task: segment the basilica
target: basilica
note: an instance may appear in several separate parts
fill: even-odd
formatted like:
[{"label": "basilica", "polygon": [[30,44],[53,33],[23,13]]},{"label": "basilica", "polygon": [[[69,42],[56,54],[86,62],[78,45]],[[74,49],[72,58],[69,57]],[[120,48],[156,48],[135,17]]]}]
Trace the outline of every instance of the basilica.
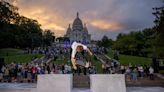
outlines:
[{"label": "basilica", "polygon": [[66,31],[65,37],[69,38],[69,39],[71,43],[75,41],[80,42],[86,44],[90,43],[91,39],[91,35],[87,33],[89,32],[88,31],[85,23],[84,26],[80,18],[79,17],[79,13],[77,13],[77,15],[74,21],[73,20],[72,28],[70,24],[69,23],[69,27],[67,29],[67,33]]}]

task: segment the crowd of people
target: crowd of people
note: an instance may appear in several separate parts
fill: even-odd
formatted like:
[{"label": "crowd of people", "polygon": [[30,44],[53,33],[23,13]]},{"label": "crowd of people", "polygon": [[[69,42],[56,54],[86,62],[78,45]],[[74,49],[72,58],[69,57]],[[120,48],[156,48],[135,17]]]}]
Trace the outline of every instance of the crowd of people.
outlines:
[{"label": "crowd of people", "polygon": [[62,65],[56,65],[52,63],[48,64],[47,63],[35,64],[31,63],[21,64],[17,64],[11,63],[13,64],[9,64],[2,66],[2,67],[0,71],[0,81],[3,82],[36,82],[37,76],[39,74],[67,74],[71,73],[71,66],[67,65],[68,64]]},{"label": "crowd of people", "polygon": [[67,74],[72,72],[71,66],[70,66],[66,64],[60,65],[55,65],[52,61],[51,63],[47,62],[49,60],[47,59],[53,58],[55,60],[57,58],[63,58],[63,53],[70,53],[68,48],[61,48],[54,45],[55,46],[41,47],[40,47],[32,49],[27,49],[26,48],[25,53],[30,54],[44,54],[44,58],[41,60],[36,60],[39,62],[34,62],[37,57],[34,57],[32,58],[30,63],[20,64],[13,64],[15,63],[10,64],[6,64],[1,67],[0,68],[0,81],[3,82],[36,82],[36,78],[38,74],[53,74],[51,73],[58,74]]},{"label": "crowd of people", "polygon": [[[92,66],[88,68],[78,68],[78,70],[74,72],[71,67],[70,65],[65,64],[60,65],[56,65],[53,63],[43,63],[37,64],[31,63],[21,64],[17,64],[11,63],[13,64],[8,64],[3,66],[0,70],[0,82],[36,82],[37,76],[39,74],[71,74],[71,73],[80,75],[82,73],[85,75],[92,74],[97,74],[95,66]],[[104,74],[114,74],[118,73],[125,74],[127,79],[135,81],[137,81],[139,77],[141,78],[145,77],[149,77],[152,81],[154,78],[154,70],[152,67],[144,66],[140,65],[133,67],[130,65],[126,66],[122,65],[115,65],[115,63],[109,64],[107,61],[107,64],[102,64],[102,69]]]},{"label": "crowd of people", "polygon": [[144,66],[142,65],[132,66],[131,64],[124,66],[126,65],[121,65],[117,64],[112,61],[113,62],[108,63],[110,62],[106,62],[105,64],[102,64],[102,69],[104,74],[114,74],[118,73],[120,74],[124,74],[126,75],[126,79],[129,80],[136,81],[140,78],[148,77],[151,79],[149,80],[154,80],[154,71],[153,67],[145,65]]},{"label": "crowd of people", "polygon": [[26,53],[31,54],[43,54],[49,58],[52,57],[58,57],[63,58],[59,56],[63,56],[63,53],[70,53],[70,49],[68,48],[60,47],[53,45],[55,46],[41,47],[40,47],[32,49],[26,49]]},{"label": "crowd of people", "polygon": [[153,67],[144,65],[143,67],[142,65],[134,66],[134,67],[130,65],[129,66],[125,66],[121,65],[121,70],[120,68],[121,72],[121,73],[126,75],[127,79],[135,81],[137,81],[139,77],[141,78],[148,77],[152,80],[154,80],[154,71]]},{"label": "crowd of people", "polygon": [[118,68],[119,64],[116,62],[112,61],[106,61],[105,64],[102,64],[102,70],[104,74],[113,74],[118,73]]},{"label": "crowd of people", "polygon": [[[37,62],[30,62],[32,63],[20,64],[13,64],[15,63],[3,65],[0,70],[0,82],[36,82],[37,80],[37,75],[40,74],[69,74],[71,73],[80,75],[82,72],[84,75],[95,74],[97,73],[96,68],[97,67],[93,65],[88,67],[89,68],[81,67],[77,67],[79,68],[75,71],[73,70],[71,66],[67,64],[57,65],[52,62],[51,63],[45,62],[35,63]],[[118,73],[125,74],[127,79],[137,81],[139,77],[143,78],[145,76],[149,76],[152,81],[154,78],[154,69],[151,67],[139,65],[137,66],[132,66],[130,63],[128,66],[122,65],[116,61],[114,60],[110,61],[106,61],[105,64],[102,64],[102,70],[104,74],[114,74]],[[51,47],[41,48],[41,47],[33,49],[34,50],[28,49],[27,48],[26,53],[39,54],[44,54],[47,58],[51,58],[52,56],[55,60],[56,56],[58,58],[63,58],[64,54],[63,56],[64,53],[70,54],[70,49],[66,48],[61,48],[50,46]],[[94,48],[92,49],[93,53],[105,53],[106,50],[103,48],[98,48],[100,49]]]},{"label": "crowd of people", "polygon": [[13,64],[9,64],[2,66],[2,68],[0,70],[0,82],[36,82],[37,80],[37,75],[42,74],[71,74],[71,73],[80,75],[80,74],[84,73],[84,75],[92,74],[96,74],[96,71],[95,66],[92,66],[88,68],[84,68],[87,70],[83,71],[82,68],[78,68],[78,71],[77,72],[73,72],[71,66],[66,64],[58,65],[53,64],[55,63],[47,63],[49,64],[45,63],[37,64],[31,63],[21,64],[17,64],[11,63]]}]

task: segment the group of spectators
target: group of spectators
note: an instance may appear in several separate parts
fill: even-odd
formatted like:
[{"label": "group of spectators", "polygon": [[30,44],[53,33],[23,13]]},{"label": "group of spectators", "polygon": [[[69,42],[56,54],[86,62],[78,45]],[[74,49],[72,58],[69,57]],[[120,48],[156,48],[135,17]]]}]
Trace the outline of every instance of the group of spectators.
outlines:
[{"label": "group of spectators", "polygon": [[[66,54],[70,53],[70,50],[68,48],[64,48],[58,47],[54,45],[55,46],[41,47],[40,47],[32,49],[27,48],[25,51],[25,53],[32,54],[44,54],[44,58],[42,59],[37,59],[37,57],[33,57],[30,63],[22,64],[13,64],[15,63],[10,64],[6,64],[1,67],[0,68],[0,81],[3,82],[36,82],[37,76],[39,74],[68,74],[72,72],[72,69],[70,65],[66,64],[55,65],[53,62],[48,62],[47,63],[48,59],[53,58],[55,62],[56,58],[61,59],[65,58],[63,57],[64,55],[62,54],[68,53]],[[37,62],[34,62],[36,58]]]},{"label": "group of spectators", "polygon": [[119,63],[113,60],[111,61],[106,61],[105,64],[102,64],[102,70],[104,74],[114,74],[118,72],[118,69]]},{"label": "group of spectators", "polygon": [[[38,63],[30,62],[32,63],[20,64],[13,64],[15,63],[3,65],[0,69],[0,82],[36,82],[37,76],[39,74],[69,74],[71,73],[80,75],[82,73],[85,75],[91,74],[95,74],[97,73],[96,68],[95,66],[91,66],[88,68],[82,67],[78,67],[78,68],[76,71],[72,71],[72,69],[70,65],[66,64],[58,65],[53,64],[55,63],[50,63],[44,62]],[[128,66],[120,65],[117,61],[111,60],[113,61],[106,61],[105,64],[102,64],[102,69],[104,74],[113,74],[118,73],[125,74],[127,79],[137,81],[139,77],[144,78],[142,77],[149,76],[152,81],[154,78],[154,69],[151,67],[139,65],[134,67],[133,66],[129,64]],[[43,54],[48,58],[49,58],[53,57],[54,59],[59,58],[61,58],[62,59],[65,53],[70,54],[70,49],[66,48],[60,48],[53,46],[49,46],[51,47],[41,48],[41,47],[33,49],[34,50],[28,49],[27,48],[26,53],[39,54]],[[101,53],[105,53],[107,49],[103,48],[92,48],[92,50],[93,52],[98,54]]]},{"label": "group of spectators", "polygon": [[96,71],[95,66],[92,66],[88,68],[85,68],[85,71],[82,70],[82,68],[79,68],[77,72],[72,72],[72,70],[71,66],[66,64],[64,65],[65,64],[60,65],[56,65],[53,63],[47,63],[49,64],[45,63],[37,64],[31,63],[21,64],[17,64],[11,63],[13,64],[9,64],[2,66],[2,68],[0,70],[0,82],[36,82],[37,80],[37,75],[42,74],[71,74],[71,73],[75,74],[75,73],[79,75],[83,73],[84,73],[84,75],[92,74],[96,74]]},{"label": "group of spectators", "polygon": [[[18,64],[13,63],[9,64],[6,64],[1,67],[0,68],[0,82],[36,82],[37,80],[37,75],[42,74],[68,74],[73,73],[73,74],[77,73],[79,75],[83,73],[85,75],[92,74],[96,74],[96,70],[95,66],[90,66],[89,68],[85,68],[83,71],[83,68],[78,68],[78,70],[74,72],[73,70],[72,72],[72,66],[71,68],[70,64],[54,64],[56,59],[62,59],[64,58],[64,54],[70,54],[70,49],[68,48],[63,48],[54,46],[51,46],[47,47],[40,47],[33,49],[26,49],[26,51],[25,52],[29,54],[44,54],[46,58],[46,59],[41,60],[43,61],[34,62],[37,57],[32,58],[32,62],[23,64]],[[54,62],[45,62],[50,58],[54,58]]]},{"label": "group of spectators", "polygon": [[125,74],[126,78],[129,80],[137,81],[139,77],[140,78],[148,77],[151,79],[149,80],[154,80],[154,71],[153,67],[145,65],[144,66],[142,65],[132,66],[131,64],[124,66],[126,65],[120,65],[112,61],[111,62],[107,62],[104,64],[102,64],[102,69],[104,74],[114,74],[118,73],[121,74]]},{"label": "group of spectators", "polygon": [[[79,75],[82,73],[84,73],[84,75],[92,74],[96,74],[96,70],[95,66],[91,66],[88,68],[78,68],[78,70],[74,72],[72,70],[71,66],[66,64],[58,65],[53,64],[55,63],[43,63],[37,64],[31,63],[21,64],[17,64],[11,63],[13,64],[8,64],[1,67],[0,72],[0,82],[36,82],[37,76],[39,74],[68,74],[73,73],[73,74],[77,73]],[[109,64],[109,62],[105,63],[107,64],[102,64],[102,67],[103,73],[108,74],[113,74],[118,73],[125,74],[127,79],[134,80],[132,81],[137,81],[139,77],[143,78],[144,77],[149,77],[152,81],[154,78],[154,69],[151,67],[139,65],[134,67],[130,65],[126,66],[122,65],[115,65],[115,63],[113,62]]]},{"label": "group of spectators", "polygon": [[26,49],[26,53],[31,54],[43,54],[49,58],[53,57],[57,58],[55,57],[63,58],[60,56],[63,56],[63,53],[70,53],[70,49],[68,48],[58,47],[54,45],[55,46],[41,47],[40,47],[32,49]]},{"label": "group of spectators", "polygon": [[47,63],[35,64],[30,63],[24,64],[16,64],[12,63],[14,64],[9,64],[2,66],[2,68],[0,70],[0,81],[3,82],[36,82],[37,76],[39,74],[67,74],[71,73],[71,66],[67,65],[68,64],[62,65],[56,65],[52,63],[48,64]]},{"label": "group of spectators", "polygon": [[143,66],[144,65],[139,65],[132,67],[134,66],[128,65],[130,66],[125,66],[121,65],[120,69],[122,74],[125,74],[127,79],[135,81],[137,81],[139,77],[141,78],[148,77],[152,80],[154,80],[154,71],[153,67],[145,65]]}]

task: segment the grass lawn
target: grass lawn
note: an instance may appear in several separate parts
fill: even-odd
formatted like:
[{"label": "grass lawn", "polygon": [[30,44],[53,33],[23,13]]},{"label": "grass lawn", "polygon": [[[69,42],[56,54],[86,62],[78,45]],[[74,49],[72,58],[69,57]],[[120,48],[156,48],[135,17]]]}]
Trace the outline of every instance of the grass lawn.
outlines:
[{"label": "grass lawn", "polygon": [[98,60],[97,59],[94,55],[92,58],[92,64],[96,67],[97,73],[102,73],[102,63]]},{"label": "grass lawn", "polygon": [[24,51],[19,49],[7,48],[3,48],[5,49],[0,49],[0,56],[2,57],[3,56],[7,56],[8,55],[9,56],[22,54]]},{"label": "grass lawn", "polygon": [[[136,56],[124,55],[120,54],[119,56],[119,60],[121,64],[126,65],[128,65],[130,63],[133,65],[140,65],[138,64],[143,65],[150,65],[152,61],[152,59],[151,58],[141,57]],[[110,50],[107,55],[111,58],[113,58],[113,51]]]},{"label": "grass lawn", "polygon": [[7,48],[3,49],[0,49],[0,57],[4,58],[6,64],[13,63],[24,63],[31,62],[32,58],[34,57],[38,57],[39,58],[43,56],[42,54],[26,54],[22,53],[25,51],[18,49]]}]

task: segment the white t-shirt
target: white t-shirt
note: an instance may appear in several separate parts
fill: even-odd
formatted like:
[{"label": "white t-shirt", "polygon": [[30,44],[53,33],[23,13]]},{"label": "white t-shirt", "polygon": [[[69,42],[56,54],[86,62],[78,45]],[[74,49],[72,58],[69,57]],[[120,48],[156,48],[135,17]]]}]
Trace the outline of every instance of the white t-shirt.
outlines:
[{"label": "white t-shirt", "polygon": [[138,68],[140,72],[144,72],[144,70],[142,66],[138,66],[140,67]]},{"label": "white t-shirt", "polygon": [[84,45],[80,43],[74,42],[73,43],[71,47],[72,49],[71,58],[75,58],[76,53],[77,51],[76,50],[77,46],[80,46],[78,45],[83,46],[84,51],[85,50],[87,50],[87,46]]},{"label": "white t-shirt", "polygon": [[154,72],[154,70],[151,66],[149,69],[150,74],[153,74]]}]

